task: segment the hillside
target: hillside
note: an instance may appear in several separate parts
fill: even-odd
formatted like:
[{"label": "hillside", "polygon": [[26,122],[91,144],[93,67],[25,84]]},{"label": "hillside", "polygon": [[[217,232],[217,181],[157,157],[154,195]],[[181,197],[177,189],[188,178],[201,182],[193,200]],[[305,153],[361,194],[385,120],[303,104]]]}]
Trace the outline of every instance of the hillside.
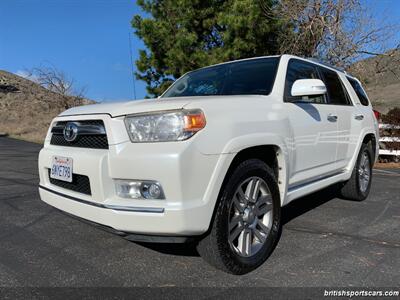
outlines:
[{"label": "hillside", "polygon": [[[10,136],[36,142],[43,142],[45,136],[51,120],[65,109],[65,98],[57,93],[52,92],[29,80],[8,72],[0,70],[0,133],[8,133]],[[77,105],[75,97],[68,97],[67,101],[69,106]],[[94,102],[85,99],[82,104],[88,104]]]},{"label": "hillside", "polygon": [[392,107],[400,107],[400,51],[396,51],[393,56],[379,56],[366,59],[356,63],[349,69],[350,73],[358,77],[363,83],[374,108],[375,109],[383,113],[387,113]]}]

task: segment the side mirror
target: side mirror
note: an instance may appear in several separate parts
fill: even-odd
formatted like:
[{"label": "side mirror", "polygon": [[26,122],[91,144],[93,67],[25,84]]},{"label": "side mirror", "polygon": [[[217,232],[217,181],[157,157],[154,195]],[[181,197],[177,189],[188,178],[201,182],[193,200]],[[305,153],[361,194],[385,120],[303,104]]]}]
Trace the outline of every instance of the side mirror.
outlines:
[{"label": "side mirror", "polygon": [[300,79],[295,81],[292,87],[291,92],[291,96],[305,96],[322,95],[327,93],[327,90],[325,85],[322,80],[318,79]]}]

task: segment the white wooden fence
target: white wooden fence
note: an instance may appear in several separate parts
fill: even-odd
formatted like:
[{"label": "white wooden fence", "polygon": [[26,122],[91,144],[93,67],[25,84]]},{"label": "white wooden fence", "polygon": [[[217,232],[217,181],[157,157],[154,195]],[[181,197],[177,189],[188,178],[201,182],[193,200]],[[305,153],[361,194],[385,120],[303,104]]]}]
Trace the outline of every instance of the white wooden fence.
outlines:
[{"label": "white wooden fence", "polygon": [[[400,150],[396,150],[380,149],[379,151],[379,155],[385,155],[396,156],[400,156]],[[400,137],[390,137],[382,136],[384,137],[380,137],[379,142],[389,143],[394,142],[400,142]],[[379,128],[382,129],[400,129],[400,126],[397,126],[389,124],[379,124]]]}]

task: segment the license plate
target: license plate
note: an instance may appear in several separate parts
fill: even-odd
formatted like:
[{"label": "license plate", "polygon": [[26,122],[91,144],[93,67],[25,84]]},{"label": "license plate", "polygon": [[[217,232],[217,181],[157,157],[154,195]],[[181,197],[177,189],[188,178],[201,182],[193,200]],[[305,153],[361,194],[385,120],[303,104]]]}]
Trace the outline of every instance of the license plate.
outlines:
[{"label": "license plate", "polygon": [[72,182],[73,163],[73,159],[72,158],[57,156],[53,156],[52,161],[52,163],[50,175],[51,178],[60,180],[68,182]]}]

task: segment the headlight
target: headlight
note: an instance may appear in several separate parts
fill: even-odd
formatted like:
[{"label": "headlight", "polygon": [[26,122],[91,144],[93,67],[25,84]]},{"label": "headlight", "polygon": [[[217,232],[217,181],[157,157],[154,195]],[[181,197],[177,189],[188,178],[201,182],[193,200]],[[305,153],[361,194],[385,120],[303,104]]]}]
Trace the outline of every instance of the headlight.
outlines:
[{"label": "headlight", "polygon": [[125,117],[125,122],[128,133],[132,142],[156,142],[179,141],[186,140],[205,127],[206,123],[204,113],[200,110],[180,110],[176,111],[167,111],[133,115]]}]

